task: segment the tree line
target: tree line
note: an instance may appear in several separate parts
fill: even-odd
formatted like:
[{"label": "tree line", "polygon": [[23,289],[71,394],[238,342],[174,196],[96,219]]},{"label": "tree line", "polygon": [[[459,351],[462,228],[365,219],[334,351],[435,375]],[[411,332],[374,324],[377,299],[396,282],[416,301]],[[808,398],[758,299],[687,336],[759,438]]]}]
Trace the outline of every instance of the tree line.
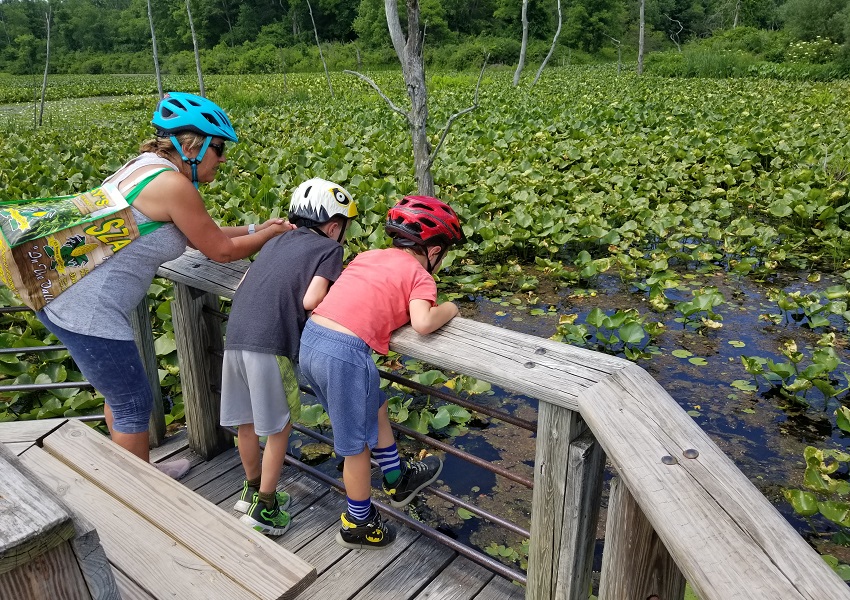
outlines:
[{"label": "tree line", "polygon": [[[147,0],[0,0],[0,72],[19,74],[37,73],[43,68],[48,25],[51,29],[51,72],[152,72],[151,35]],[[307,0],[190,0],[192,20],[206,70],[213,72],[239,72],[320,69],[322,65],[309,56],[315,41]],[[645,0],[645,16],[648,50],[653,51],[673,48],[737,28],[782,32],[789,39],[810,42],[824,39],[842,47],[850,37],[850,0]],[[485,44],[493,62],[515,63],[520,51],[522,0],[420,0],[421,20],[426,30],[426,57],[449,68],[481,63],[464,55],[465,47]],[[374,66],[394,63],[382,0],[311,0],[318,37],[322,43],[345,49],[346,64],[368,58]],[[612,58],[616,41],[634,52],[638,38],[638,0],[571,0],[563,3],[563,26],[558,43],[560,53],[576,52],[576,56]],[[190,72],[193,68],[193,44],[185,0],[149,0],[158,48],[167,72]],[[528,0],[527,12],[530,59],[542,58],[557,26],[556,0]]]}]

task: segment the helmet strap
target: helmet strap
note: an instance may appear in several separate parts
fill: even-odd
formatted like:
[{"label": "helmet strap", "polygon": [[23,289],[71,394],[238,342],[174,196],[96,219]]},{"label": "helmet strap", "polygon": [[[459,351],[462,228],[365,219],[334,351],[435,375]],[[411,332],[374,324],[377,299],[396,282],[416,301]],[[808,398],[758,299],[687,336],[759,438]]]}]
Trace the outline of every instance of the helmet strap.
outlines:
[{"label": "helmet strap", "polygon": [[197,165],[201,163],[203,159],[211,141],[211,137],[206,137],[196,158],[188,158],[183,151],[180,143],[176,136],[172,135],[170,139],[174,147],[177,151],[183,161],[190,165],[192,174],[192,183],[197,190],[199,184],[197,174]]},{"label": "helmet strap", "polygon": [[440,262],[444,257],[448,248],[441,248],[436,260],[432,264],[430,257],[429,248],[435,246],[428,246],[422,245],[422,247],[425,252],[425,256],[427,264],[427,270],[429,274],[433,274],[434,269]]}]

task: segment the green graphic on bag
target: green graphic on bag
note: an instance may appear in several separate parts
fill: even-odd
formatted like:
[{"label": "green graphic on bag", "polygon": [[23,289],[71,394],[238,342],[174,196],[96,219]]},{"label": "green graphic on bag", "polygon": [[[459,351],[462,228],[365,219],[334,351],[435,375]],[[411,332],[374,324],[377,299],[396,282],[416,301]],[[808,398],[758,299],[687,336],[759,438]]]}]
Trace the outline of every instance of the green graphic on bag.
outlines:
[{"label": "green graphic on bag", "polygon": [[34,310],[40,310],[62,292],[139,236],[139,231],[127,201],[113,184],[105,185],[77,195],[69,196],[0,202],[0,280]]}]

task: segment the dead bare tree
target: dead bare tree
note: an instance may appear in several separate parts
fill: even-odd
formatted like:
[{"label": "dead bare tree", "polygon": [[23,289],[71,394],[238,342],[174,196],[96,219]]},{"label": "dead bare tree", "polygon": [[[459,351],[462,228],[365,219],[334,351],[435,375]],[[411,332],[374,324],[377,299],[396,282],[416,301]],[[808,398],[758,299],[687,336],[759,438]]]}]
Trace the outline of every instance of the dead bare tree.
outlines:
[{"label": "dead bare tree", "polygon": [[158,91],[160,99],[164,97],[158,54],[158,52],[152,11],[151,0],[147,0],[147,8],[151,32],[153,56]]},{"label": "dead bare tree", "polygon": [[610,39],[616,44],[618,52],[618,77],[621,73],[621,44],[620,40],[616,39],[609,35],[603,34]]},{"label": "dead bare tree", "polygon": [[393,103],[372,79],[358,72],[347,70],[343,72],[359,77],[374,89],[393,111],[404,117],[407,122],[412,140],[414,159],[414,169],[418,192],[423,195],[433,196],[435,191],[431,167],[454,121],[459,117],[477,108],[480,85],[489,55],[484,62],[475,89],[473,105],[454,114],[448,119],[436,148],[432,149],[427,133],[428,106],[423,55],[424,32],[420,32],[420,9],[418,0],[406,0],[407,12],[408,37],[405,39],[400,22],[396,0],[384,0],[388,26],[394,49],[400,61],[411,107],[407,112]]},{"label": "dead bare tree", "polygon": [[734,16],[732,28],[737,28],[739,20],[739,17],[741,5],[741,0],[737,0],[735,4]]},{"label": "dead bare tree", "polygon": [[320,58],[323,64],[325,73],[331,96],[333,99],[334,94],[326,62],[323,55],[312,10],[309,0],[307,0],[307,5],[314,31],[316,43],[319,51]]},{"label": "dead bare tree", "polygon": [[522,39],[519,60],[513,79],[513,86],[516,87],[519,83],[522,71],[524,68],[527,50],[528,34],[528,29],[529,25],[527,15],[528,0],[523,0],[521,12],[522,28]]},{"label": "dead bare tree", "polygon": [[643,70],[643,65],[645,45],[645,0],[640,0],[639,11],[639,40],[638,61],[637,74],[642,76]]},{"label": "dead bare tree", "polygon": [[542,72],[554,52],[561,30],[562,24],[562,17],[561,4],[560,0],[557,0],[558,23],[551,47],[543,62],[541,63],[531,87],[532,87],[537,83],[541,76]]},{"label": "dead bare tree", "polygon": [[199,91],[201,96],[205,98],[205,89],[201,66],[198,43],[196,33],[194,27],[190,4],[190,0],[186,0],[186,5],[194,51],[197,74],[199,83]]},{"label": "dead bare tree", "polygon": [[40,106],[40,107],[37,125],[42,126],[46,91],[49,66],[50,50],[50,41],[52,9],[48,1],[48,11],[45,15],[46,19],[46,55]]},{"label": "dead bare tree", "polygon": [[676,44],[678,50],[681,54],[681,48],[680,44],[679,35],[684,29],[682,23],[679,21],[670,17],[671,16],[664,14],[665,17],[672,22],[676,23],[680,27],[677,31],[669,34],[670,39]]}]

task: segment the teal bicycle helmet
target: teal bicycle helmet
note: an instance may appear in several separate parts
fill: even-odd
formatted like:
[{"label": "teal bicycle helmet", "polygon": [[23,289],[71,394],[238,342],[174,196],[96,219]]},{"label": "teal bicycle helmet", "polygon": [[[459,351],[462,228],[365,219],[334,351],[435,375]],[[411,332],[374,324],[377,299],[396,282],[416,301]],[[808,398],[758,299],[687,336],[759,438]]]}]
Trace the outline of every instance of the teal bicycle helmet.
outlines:
[{"label": "teal bicycle helmet", "polygon": [[229,119],[223,110],[215,103],[203,97],[188,93],[170,92],[161,99],[156,108],[151,122],[157,129],[157,134],[163,137],[183,131],[191,131],[205,136],[220,137],[232,142],[238,142],[236,133]]},{"label": "teal bicycle helmet", "polygon": [[[187,93],[169,92],[160,100],[155,110],[151,123],[157,128],[156,133],[158,137],[169,137],[174,147],[183,161],[190,165],[193,185],[198,189],[197,167],[203,159],[213,137],[220,137],[232,142],[237,142],[238,138],[228,117],[218,105],[203,97]],[[205,139],[196,158],[188,158],[183,151],[176,134],[187,131],[202,135]]]}]

